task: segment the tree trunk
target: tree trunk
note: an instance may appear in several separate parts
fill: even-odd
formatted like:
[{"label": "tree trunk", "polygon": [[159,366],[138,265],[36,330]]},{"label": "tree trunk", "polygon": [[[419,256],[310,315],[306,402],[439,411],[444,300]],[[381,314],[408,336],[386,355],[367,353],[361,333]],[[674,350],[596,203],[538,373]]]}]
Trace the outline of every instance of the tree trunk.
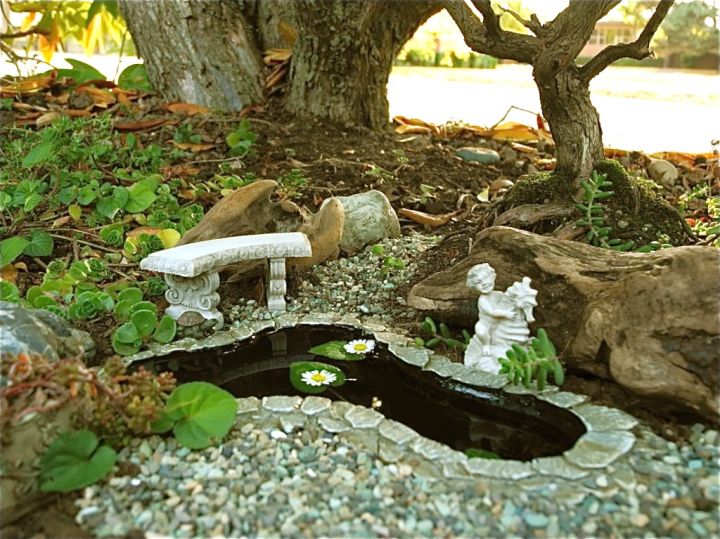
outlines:
[{"label": "tree trunk", "polygon": [[385,127],[389,119],[387,84],[393,61],[402,46],[422,22],[439,9],[429,2],[364,2],[340,0],[296,0],[296,19],[299,37],[294,47],[289,90],[286,106],[288,111],[298,115],[322,118],[341,123],[357,124],[375,129]]},{"label": "tree trunk", "polygon": [[120,0],[121,9],[140,55],[144,59],[150,81],[162,96],[167,99],[196,103],[211,108],[229,111],[236,110],[263,99],[263,65],[260,53],[241,10],[241,5],[235,0],[154,0],[150,2],[131,0]]},{"label": "tree trunk", "polygon": [[568,68],[548,74],[536,68],[532,71],[539,90],[542,111],[549,124],[556,146],[556,170],[562,177],[581,178],[588,178],[595,164],[604,158],[603,153],[602,133],[599,116],[590,99],[589,83],[581,78],[576,67],[572,65]]}]

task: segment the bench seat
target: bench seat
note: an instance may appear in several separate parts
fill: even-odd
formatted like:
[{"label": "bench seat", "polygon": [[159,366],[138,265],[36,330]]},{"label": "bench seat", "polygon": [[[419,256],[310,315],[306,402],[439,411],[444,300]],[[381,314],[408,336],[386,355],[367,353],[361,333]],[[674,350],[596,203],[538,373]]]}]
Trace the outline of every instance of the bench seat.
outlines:
[{"label": "bench seat", "polygon": [[166,292],[166,298],[171,305],[165,312],[183,325],[194,325],[204,319],[216,319],[215,329],[223,326],[223,316],[217,309],[220,298],[216,291],[219,285],[219,270],[234,263],[250,260],[269,259],[269,274],[266,290],[269,310],[283,311],[287,308],[284,297],[286,290],[286,276],[285,259],[291,257],[308,257],[312,255],[311,243],[303,232],[275,233],[230,237],[187,244],[156,252],[143,259],[140,264],[141,269],[163,273],[169,288]]}]

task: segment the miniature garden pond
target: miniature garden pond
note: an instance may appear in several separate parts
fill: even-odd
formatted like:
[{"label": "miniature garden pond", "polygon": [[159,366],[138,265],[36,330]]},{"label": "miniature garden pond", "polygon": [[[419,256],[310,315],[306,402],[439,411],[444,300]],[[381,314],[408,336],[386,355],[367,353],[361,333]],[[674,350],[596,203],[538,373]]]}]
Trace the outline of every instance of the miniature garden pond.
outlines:
[{"label": "miniature garden pond", "polygon": [[237,397],[281,395],[305,395],[290,382],[290,365],[297,362],[318,361],[340,368],[347,377],[347,382],[339,387],[327,387],[322,396],[376,409],[391,419],[397,420],[427,437],[461,451],[472,448],[493,452],[506,459],[529,460],[538,457],[558,455],[571,448],[585,431],[583,424],[574,414],[530,396],[509,394],[498,390],[478,389],[402,362],[380,342],[363,361],[341,361],[324,358],[308,352],[311,348],[333,341],[347,341],[373,338],[359,330],[338,326],[301,325],[296,327],[267,331],[232,345],[193,352],[177,352],[137,364],[155,372],[172,371],[180,383],[202,380],[221,386]]}]

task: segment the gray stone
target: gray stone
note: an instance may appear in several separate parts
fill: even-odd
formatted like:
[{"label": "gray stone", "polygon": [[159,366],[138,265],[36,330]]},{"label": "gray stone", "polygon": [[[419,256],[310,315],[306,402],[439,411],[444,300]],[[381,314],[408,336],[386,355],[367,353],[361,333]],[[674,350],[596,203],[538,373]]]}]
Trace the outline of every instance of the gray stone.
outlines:
[{"label": "gray stone", "polygon": [[379,342],[384,343],[390,345],[397,345],[404,346],[408,343],[409,339],[407,337],[400,335],[396,333],[388,332],[376,332],[375,335],[375,339]]},{"label": "gray stone", "polygon": [[417,432],[401,423],[393,420],[388,420],[386,419],[381,422],[378,429],[379,434],[383,437],[400,445],[404,445],[420,436]]},{"label": "gray stone", "polygon": [[556,406],[563,408],[570,408],[581,404],[587,400],[586,396],[568,392],[561,391],[561,392],[546,394],[539,394],[538,398]]},{"label": "gray stone", "polygon": [[240,398],[236,399],[238,404],[237,414],[244,414],[259,411],[261,404],[260,400],[256,397],[248,397],[244,398]]},{"label": "gray stone", "polygon": [[382,414],[374,410],[360,406],[355,406],[348,411],[345,415],[345,419],[356,429],[364,429],[376,427],[384,418]]},{"label": "gray stone", "polygon": [[584,468],[604,468],[631,449],[635,441],[635,437],[632,433],[625,431],[605,431],[601,432],[588,432],[581,437],[573,448],[563,455],[572,463]]},{"label": "gray stone", "polygon": [[44,309],[25,309],[14,303],[0,301],[0,355],[14,356],[20,354],[35,354],[43,356],[52,361],[73,357],[92,358],[95,352],[95,345],[91,337],[86,332],[73,328],[68,322],[56,315]]},{"label": "gray stone", "polygon": [[411,448],[416,452],[426,458],[432,460],[436,460],[451,456],[455,452],[447,446],[430,439],[419,437],[412,443]]},{"label": "gray stone", "polygon": [[389,351],[405,362],[418,367],[422,367],[428,363],[431,352],[425,348],[390,345],[389,347]]},{"label": "gray stone", "polygon": [[309,325],[332,325],[338,320],[340,316],[335,313],[318,313],[316,314],[310,314],[302,317],[299,323]]},{"label": "gray stone", "polygon": [[589,431],[601,431],[628,430],[633,428],[638,424],[637,420],[631,416],[619,410],[597,405],[587,404],[575,407],[572,411],[579,416]]},{"label": "gray stone", "polygon": [[558,390],[557,386],[548,385],[541,392],[534,384],[527,388],[521,384],[511,384],[504,386],[503,391],[511,394],[524,395],[530,395],[551,394],[557,392]]},{"label": "gray stone", "polygon": [[473,474],[505,479],[509,479],[516,480],[532,476],[535,473],[528,462],[524,462],[511,460],[472,458],[465,461],[465,466],[468,471]]},{"label": "gray stone", "polygon": [[398,462],[406,453],[402,447],[395,443],[385,438],[380,438],[379,443],[379,455],[380,459],[387,463]]},{"label": "gray stone", "polygon": [[301,428],[306,424],[307,416],[300,412],[292,412],[287,414],[283,414],[280,418],[280,423],[281,427],[284,432],[289,433]]},{"label": "gray stone", "polygon": [[332,400],[326,398],[314,396],[307,396],[304,400],[301,406],[301,411],[307,415],[314,415],[322,412],[330,408]]},{"label": "gray stone", "polygon": [[481,387],[485,387],[497,389],[502,388],[508,383],[506,376],[483,371],[470,367],[466,367],[451,378],[454,380],[471,385]]},{"label": "gray stone", "polygon": [[[340,246],[341,250],[349,254],[355,254],[367,245],[375,243],[383,239],[400,237],[401,233],[399,221],[397,216],[386,196],[380,191],[372,190],[367,192],[345,197],[337,197],[343,207],[345,214],[345,221]],[[324,201],[323,206],[333,199],[329,198]]]},{"label": "gray stone", "polygon": [[302,402],[302,397],[278,396],[272,396],[270,397],[264,397],[262,401],[262,407],[267,410],[274,412],[285,413],[290,412],[299,408]]},{"label": "gray stone", "polygon": [[588,475],[589,471],[580,468],[570,463],[563,456],[555,456],[551,457],[545,457],[533,459],[531,463],[533,469],[541,474],[545,475],[561,477],[567,479],[573,480],[580,479]]},{"label": "gray stone", "polygon": [[455,151],[456,155],[465,161],[472,162],[477,162],[483,164],[492,164],[500,161],[500,155],[495,151],[491,149],[479,147],[464,147]]},{"label": "gray stone", "polygon": [[452,362],[447,358],[437,354],[432,354],[429,361],[423,368],[423,370],[433,372],[442,377],[452,377],[465,368],[462,364]]},{"label": "gray stone", "polygon": [[326,416],[322,416],[318,419],[318,423],[325,431],[332,433],[339,433],[344,432],[350,429],[350,427],[348,424],[341,420]]}]

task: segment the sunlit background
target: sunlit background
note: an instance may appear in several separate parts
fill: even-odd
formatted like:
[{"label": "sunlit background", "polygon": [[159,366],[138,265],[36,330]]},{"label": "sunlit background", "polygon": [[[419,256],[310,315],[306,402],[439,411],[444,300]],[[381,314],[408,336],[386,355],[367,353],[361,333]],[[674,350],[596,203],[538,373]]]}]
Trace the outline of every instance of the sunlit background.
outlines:
[{"label": "sunlit background", "polygon": [[[643,61],[625,60],[607,69],[594,79],[591,86],[593,102],[599,111],[606,146],[648,152],[667,150],[690,152],[707,152],[713,149],[712,141],[720,138],[719,16],[717,0],[694,0],[676,3],[651,44],[657,56]],[[388,89],[391,116],[402,115],[436,123],[458,121],[484,126],[495,125],[501,118],[535,125],[535,114],[542,112],[530,67],[472,53],[464,43],[461,34],[447,13],[441,12],[428,20],[402,50],[390,78]],[[69,16],[53,29],[53,38],[14,40],[13,45],[19,54],[29,53],[40,59],[44,57],[57,67],[65,67],[64,58],[75,58],[91,64],[109,77],[115,77],[123,67],[139,61],[132,55],[134,49],[122,21],[99,17],[84,33],[73,29],[73,18]],[[578,61],[584,61],[608,45],[633,39],[639,34],[657,2],[650,0],[629,0],[623,2],[602,20]],[[542,21],[550,20],[568,4],[560,0],[511,0],[499,4],[524,16],[535,12]],[[15,26],[28,27],[41,21],[41,14],[12,13],[7,0],[1,0],[4,11]],[[525,30],[507,14],[500,20],[515,32]],[[46,70],[47,64],[25,62],[25,72]],[[17,74],[12,63],[0,63],[0,75]],[[6,23],[0,16],[0,33]],[[83,53],[83,48],[94,53],[89,56]]]}]

